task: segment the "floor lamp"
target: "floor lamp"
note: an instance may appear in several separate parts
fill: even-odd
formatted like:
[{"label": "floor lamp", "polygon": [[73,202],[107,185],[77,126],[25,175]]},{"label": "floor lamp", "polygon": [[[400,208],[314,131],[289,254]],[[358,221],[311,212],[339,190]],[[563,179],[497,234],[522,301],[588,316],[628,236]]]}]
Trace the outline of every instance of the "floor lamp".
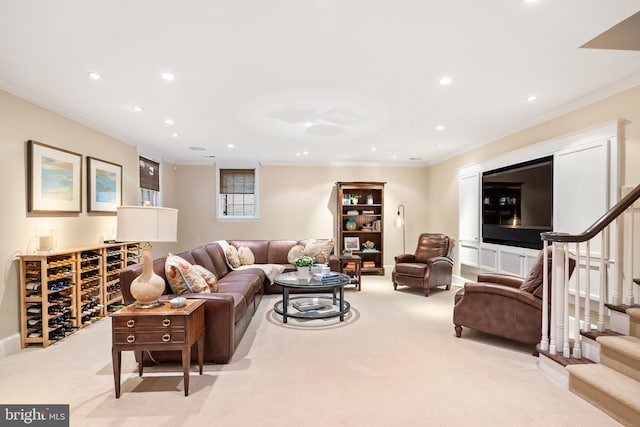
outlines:
[{"label": "floor lamp", "polygon": [[[406,253],[405,244],[405,220],[404,222],[405,206],[401,204],[398,207],[397,212],[397,216],[394,222],[395,222],[396,227],[401,228],[402,228],[403,240],[403,254]],[[402,209],[402,214],[401,211],[401,207]]]}]

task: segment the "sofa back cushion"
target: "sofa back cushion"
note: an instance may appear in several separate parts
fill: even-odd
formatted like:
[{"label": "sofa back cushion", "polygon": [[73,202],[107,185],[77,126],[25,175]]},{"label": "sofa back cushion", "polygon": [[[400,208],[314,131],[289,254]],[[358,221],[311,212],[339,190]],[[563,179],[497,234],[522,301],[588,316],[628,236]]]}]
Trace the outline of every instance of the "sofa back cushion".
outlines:
[{"label": "sofa back cushion", "polygon": [[213,262],[211,258],[203,246],[198,248],[191,250],[191,253],[195,261],[194,263],[202,266],[212,273],[216,274],[215,268]]},{"label": "sofa back cushion", "polygon": [[230,269],[227,263],[225,255],[221,247],[216,243],[212,243],[205,246],[204,248],[211,260],[213,264],[213,269],[209,271],[216,273],[218,279],[220,279],[226,275],[230,270]]},{"label": "sofa back cushion", "polygon": [[[293,247],[300,242],[293,240],[270,240],[268,243],[268,254],[266,263],[273,264],[288,264],[288,260],[287,257],[292,247]],[[257,256],[256,257],[256,263],[258,263]]]}]

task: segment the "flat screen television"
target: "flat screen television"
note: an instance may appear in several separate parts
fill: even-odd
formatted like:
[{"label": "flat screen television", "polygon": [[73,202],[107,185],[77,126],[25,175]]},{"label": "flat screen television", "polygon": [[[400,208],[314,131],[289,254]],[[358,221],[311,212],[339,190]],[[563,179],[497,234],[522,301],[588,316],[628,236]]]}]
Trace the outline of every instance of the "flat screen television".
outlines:
[{"label": "flat screen television", "polygon": [[553,230],[553,156],[546,157],[516,164],[489,171],[483,172],[482,177],[482,197],[481,201],[482,223],[482,236],[483,242],[534,249],[542,249],[542,243],[540,233]]}]

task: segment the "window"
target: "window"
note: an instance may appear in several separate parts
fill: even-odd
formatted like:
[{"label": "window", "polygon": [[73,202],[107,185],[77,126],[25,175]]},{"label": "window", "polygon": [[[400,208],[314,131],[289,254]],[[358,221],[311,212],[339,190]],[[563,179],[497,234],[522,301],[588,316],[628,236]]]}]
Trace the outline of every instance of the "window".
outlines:
[{"label": "window", "polygon": [[257,188],[257,168],[248,168],[244,169],[238,168],[218,168],[218,176],[219,180],[218,191],[218,219],[254,219],[258,218]]},{"label": "window", "polygon": [[159,163],[145,157],[139,156],[139,175],[140,183],[139,181],[140,193],[140,204],[144,205],[145,202],[149,202],[154,206],[160,206],[160,174]]}]

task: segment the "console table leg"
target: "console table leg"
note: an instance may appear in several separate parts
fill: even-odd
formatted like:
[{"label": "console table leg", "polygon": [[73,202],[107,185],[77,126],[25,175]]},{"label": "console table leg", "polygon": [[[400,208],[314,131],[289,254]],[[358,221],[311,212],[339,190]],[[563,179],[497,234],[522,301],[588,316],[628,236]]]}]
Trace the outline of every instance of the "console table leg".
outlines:
[{"label": "console table leg", "polygon": [[188,348],[183,349],[182,354],[182,363],[184,379],[184,395],[188,397],[189,389],[189,376],[191,356],[191,349],[189,345]]},{"label": "console table leg", "polygon": [[198,349],[198,356],[199,370],[199,374],[202,375],[203,373],[203,364],[204,356],[203,358],[204,350],[204,334],[202,334],[198,339],[197,343]]},{"label": "console table leg", "polygon": [[115,390],[115,394],[116,398],[120,398],[120,384],[121,362],[121,352],[112,347],[112,359],[114,379]]}]

